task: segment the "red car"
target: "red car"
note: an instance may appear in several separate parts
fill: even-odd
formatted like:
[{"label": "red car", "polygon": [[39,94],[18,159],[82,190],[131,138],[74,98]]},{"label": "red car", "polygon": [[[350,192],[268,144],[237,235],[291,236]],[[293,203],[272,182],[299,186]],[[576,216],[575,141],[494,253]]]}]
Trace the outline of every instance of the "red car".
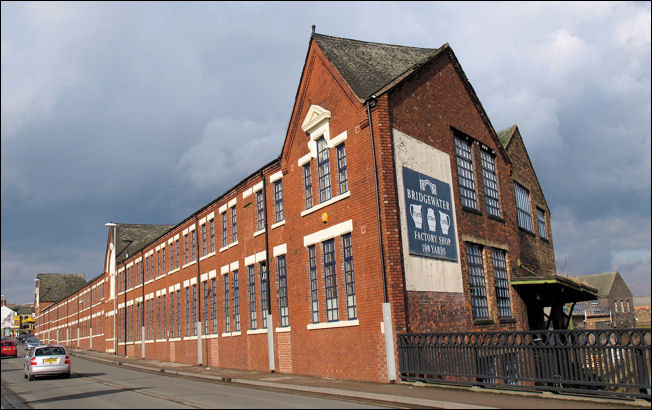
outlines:
[{"label": "red car", "polygon": [[9,356],[12,357],[16,358],[17,356],[17,348],[16,344],[12,341],[2,341],[1,346],[1,357]]}]

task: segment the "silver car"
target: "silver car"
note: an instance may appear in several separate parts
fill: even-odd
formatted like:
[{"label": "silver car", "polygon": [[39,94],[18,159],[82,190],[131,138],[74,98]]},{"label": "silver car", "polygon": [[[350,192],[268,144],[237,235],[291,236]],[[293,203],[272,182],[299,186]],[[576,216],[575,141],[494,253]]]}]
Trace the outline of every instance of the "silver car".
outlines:
[{"label": "silver car", "polygon": [[24,345],[25,345],[25,350],[29,351],[31,349],[39,345],[40,345],[40,343],[39,339],[33,336],[26,338]]},{"label": "silver car", "polygon": [[31,349],[25,357],[24,368],[24,377],[30,381],[34,380],[34,376],[57,375],[62,375],[67,378],[70,377],[71,367],[71,361],[69,356],[67,355],[64,347],[59,345],[41,345]]}]

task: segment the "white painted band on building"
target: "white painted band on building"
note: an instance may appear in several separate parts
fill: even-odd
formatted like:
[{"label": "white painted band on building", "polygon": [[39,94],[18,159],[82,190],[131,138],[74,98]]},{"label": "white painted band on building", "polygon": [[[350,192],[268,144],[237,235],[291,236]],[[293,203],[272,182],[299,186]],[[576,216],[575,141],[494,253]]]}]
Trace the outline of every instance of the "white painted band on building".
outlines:
[{"label": "white painted band on building", "polygon": [[318,243],[352,232],[353,228],[352,220],[349,220],[333,226],[314,233],[308,235],[304,237],[304,246],[307,247],[314,244]]},{"label": "white painted band on building", "polygon": [[271,175],[270,175],[269,179],[270,183],[273,183],[281,179],[282,179],[283,175],[282,171],[279,171],[275,173]]},{"label": "white painted band on building", "polygon": [[287,246],[285,243],[274,247],[273,250],[273,256],[276,257],[278,256],[287,254]]}]

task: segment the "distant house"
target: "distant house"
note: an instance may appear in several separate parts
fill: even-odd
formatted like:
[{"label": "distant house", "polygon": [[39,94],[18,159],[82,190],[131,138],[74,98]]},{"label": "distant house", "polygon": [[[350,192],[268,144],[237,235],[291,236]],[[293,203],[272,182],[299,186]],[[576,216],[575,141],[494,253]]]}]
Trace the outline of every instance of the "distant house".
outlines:
[{"label": "distant house", "polygon": [[648,294],[648,296],[639,296],[633,298],[635,314],[636,327],[645,327],[649,328],[651,325],[651,298]]},{"label": "distant house", "polygon": [[632,293],[618,272],[608,272],[599,274],[586,275],[575,277],[581,282],[598,290],[598,300],[578,303],[573,311],[573,327],[590,329],[611,328],[635,328],[635,314]]}]

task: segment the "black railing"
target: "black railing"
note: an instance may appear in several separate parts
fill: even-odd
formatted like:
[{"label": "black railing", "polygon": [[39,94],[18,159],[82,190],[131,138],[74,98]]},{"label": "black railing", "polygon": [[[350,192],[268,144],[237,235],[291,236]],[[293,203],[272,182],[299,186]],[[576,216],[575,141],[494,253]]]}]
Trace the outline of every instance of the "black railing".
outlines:
[{"label": "black railing", "polygon": [[565,330],[479,333],[414,333],[397,335],[400,372],[402,380],[435,383],[467,384],[496,388],[530,390],[545,390],[558,392],[646,398],[650,399],[650,375],[651,329],[608,329],[604,330]]}]

